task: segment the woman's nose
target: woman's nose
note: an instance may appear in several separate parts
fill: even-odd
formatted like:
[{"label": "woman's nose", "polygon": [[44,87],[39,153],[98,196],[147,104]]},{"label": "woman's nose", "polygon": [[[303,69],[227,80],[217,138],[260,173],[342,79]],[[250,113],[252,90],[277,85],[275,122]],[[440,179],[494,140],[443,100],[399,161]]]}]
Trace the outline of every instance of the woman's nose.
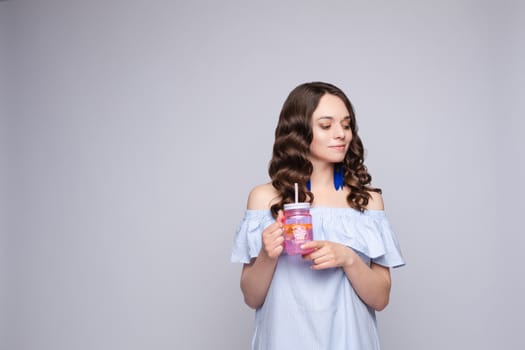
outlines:
[{"label": "woman's nose", "polygon": [[345,137],[345,132],[343,127],[341,126],[336,126],[334,129],[334,138],[339,139],[344,139]]}]

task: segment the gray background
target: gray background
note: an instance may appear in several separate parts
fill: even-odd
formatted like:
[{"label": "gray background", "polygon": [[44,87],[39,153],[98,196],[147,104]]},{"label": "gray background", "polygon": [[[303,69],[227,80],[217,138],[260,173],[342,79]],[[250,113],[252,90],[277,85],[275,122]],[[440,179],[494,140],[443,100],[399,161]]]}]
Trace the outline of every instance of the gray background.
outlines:
[{"label": "gray background", "polygon": [[6,73],[7,69],[6,62],[6,48],[7,30],[7,13],[4,5],[0,4],[0,96],[0,345],[5,338],[4,330],[5,330],[6,311],[5,306],[7,301],[5,293],[6,291],[6,277],[7,269],[6,265],[7,261],[6,256],[6,240],[7,236],[6,223],[6,211],[7,205],[6,190],[7,186],[6,175],[6,170],[7,142],[5,132],[5,127],[7,122],[6,97]]},{"label": "gray background", "polygon": [[239,288],[240,265],[229,264],[229,250],[251,186],[268,181],[266,174],[278,112],[287,93],[299,83],[321,79],[345,89],[355,106],[374,184],[383,188],[387,213],[400,239],[408,265],[394,272],[390,307],[377,315],[384,349],[466,349],[523,348],[524,284],[521,266],[524,243],[522,223],[523,127],[524,60],[524,4],[519,1],[298,1],[277,2],[213,1],[123,1],[14,0],[0,3],[0,210],[0,282],[1,348],[10,350],[123,349],[248,349],[253,315],[243,303]]}]

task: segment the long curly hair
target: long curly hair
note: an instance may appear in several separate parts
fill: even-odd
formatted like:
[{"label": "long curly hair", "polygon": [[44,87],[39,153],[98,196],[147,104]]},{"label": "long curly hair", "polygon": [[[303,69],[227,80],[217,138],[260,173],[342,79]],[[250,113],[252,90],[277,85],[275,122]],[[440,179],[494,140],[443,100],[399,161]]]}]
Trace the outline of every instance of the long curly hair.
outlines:
[{"label": "long curly hair", "polygon": [[349,113],[352,138],[343,162],[334,165],[334,167],[342,167],[344,171],[344,183],[350,190],[347,200],[350,207],[363,212],[368,204],[370,197],[369,191],[381,193],[381,189],[370,186],[371,177],[364,163],[364,150],[362,142],[359,136],[353,106],[348,98],[341,89],[331,84],[320,82],[312,82],[299,85],[290,93],[283,105],[275,132],[275,138],[272,158],[269,165],[269,173],[273,187],[278,191],[279,201],[270,207],[274,218],[285,203],[293,203],[295,197],[294,182],[299,184],[299,201],[312,203],[314,199],[314,194],[308,190],[306,184],[312,174],[313,168],[312,163],[307,159],[310,145],[313,139],[312,124],[312,114],[317,107],[322,96],[326,94],[335,95],[343,101]]}]

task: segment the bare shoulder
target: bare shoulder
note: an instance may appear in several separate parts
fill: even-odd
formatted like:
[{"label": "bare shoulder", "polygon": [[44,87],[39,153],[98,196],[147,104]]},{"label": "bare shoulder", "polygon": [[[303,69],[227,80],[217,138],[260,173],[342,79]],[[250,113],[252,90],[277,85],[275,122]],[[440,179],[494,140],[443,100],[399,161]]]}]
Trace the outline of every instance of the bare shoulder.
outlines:
[{"label": "bare shoulder", "polygon": [[247,209],[256,210],[264,210],[268,209],[279,200],[279,195],[275,188],[274,188],[270,182],[266,184],[260,185],[253,188],[250,193],[248,198]]},{"label": "bare shoulder", "polygon": [[384,204],[382,195],[380,193],[372,191],[369,191],[370,197],[368,204],[366,208],[366,209],[373,210],[384,210]]}]

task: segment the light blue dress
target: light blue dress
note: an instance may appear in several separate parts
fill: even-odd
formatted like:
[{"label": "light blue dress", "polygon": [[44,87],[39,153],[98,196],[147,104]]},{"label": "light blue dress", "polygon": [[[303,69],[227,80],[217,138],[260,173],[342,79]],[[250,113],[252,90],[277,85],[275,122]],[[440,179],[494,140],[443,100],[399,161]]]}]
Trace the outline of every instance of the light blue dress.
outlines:
[{"label": "light blue dress", "polygon": [[[366,349],[371,350],[380,348],[374,310],[361,301],[341,268],[335,268],[323,270],[313,270],[309,268],[311,263],[303,260],[301,256],[289,256],[283,253],[279,258],[272,282],[263,305],[256,311],[252,349],[263,350],[315,349],[332,350]],[[404,265],[404,260],[395,234],[392,230],[383,211],[375,210],[368,210],[363,213],[350,208],[313,207],[311,211],[313,224],[313,235],[315,240],[326,240],[341,243],[354,249],[366,264],[374,263],[389,267],[398,267]],[[246,210],[235,237],[231,257],[232,262],[249,263],[252,258],[257,257],[261,248],[261,235],[263,230],[274,221],[269,210]]]}]

